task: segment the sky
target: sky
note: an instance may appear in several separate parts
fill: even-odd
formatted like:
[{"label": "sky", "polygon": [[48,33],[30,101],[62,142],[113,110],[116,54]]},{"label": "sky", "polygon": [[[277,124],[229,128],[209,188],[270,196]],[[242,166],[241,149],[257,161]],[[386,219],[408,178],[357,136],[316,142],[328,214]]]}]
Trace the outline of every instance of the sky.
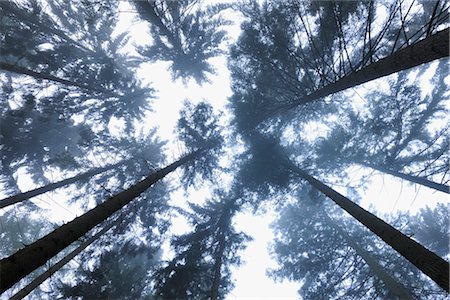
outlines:
[{"label": "sky", "polygon": [[[170,74],[167,68],[169,63],[143,64],[137,74],[140,79],[149,84],[157,90],[152,106],[153,112],[148,114],[147,122],[142,126],[147,130],[157,125],[159,136],[169,141],[167,149],[168,162],[173,161],[180,157],[184,151],[174,135],[174,128],[178,118],[178,112],[182,105],[184,100],[188,99],[195,103],[205,100],[213,105],[216,111],[225,111],[227,99],[231,94],[229,72],[226,67],[226,57],[222,56],[211,60],[217,70],[217,75],[210,76],[211,82],[200,86],[192,82],[186,85],[179,81],[173,82]],[[266,275],[266,269],[276,266],[274,261],[270,257],[267,249],[273,238],[273,234],[270,229],[270,223],[275,219],[275,214],[269,210],[265,215],[255,215],[248,212],[239,213],[234,220],[236,227],[253,237],[253,241],[249,242],[246,250],[241,253],[243,265],[233,269],[233,277],[235,281],[235,287],[226,299],[298,299],[299,284],[285,281],[276,283]],[[448,197],[442,193],[434,192],[427,188],[414,186],[405,183],[388,175],[374,174],[367,190],[361,191],[362,207],[375,211],[380,214],[401,211],[408,211],[413,214],[426,205],[434,206],[438,202],[448,203]],[[54,193],[37,197],[35,201],[42,207],[54,210],[55,221],[62,223],[73,218],[81,212],[73,207],[68,207],[53,200],[63,196],[67,190],[62,189]],[[123,13],[118,26],[119,30],[129,29],[135,42],[148,42],[148,36],[144,33],[148,25],[144,22],[136,22],[134,14],[126,1],[121,3]],[[207,188],[197,191],[192,190],[187,200],[181,190],[173,193],[171,203],[180,206],[186,205],[186,200],[200,202],[209,196]],[[187,224],[182,218],[174,219],[172,232],[177,234],[189,229]],[[354,168],[352,172],[352,182],[358,182],[361,176],[367,175],[369,171],[359,168]],[[25,176],[19,176],[19,186],[25,190],[30,189],[30,179]],[[238,22],[235,26],[230,28],[231,36],[229,43],[233,42],[238,34]],[[345,187],[333,186],[339,191],[345,194]],[[311,134],[317,134],[320,129],[312,127]],[[359,94],[364,95],[363,90],[358,90]],[[175,183],[177,174],[173,174],[173,178]],[[235,16],[234,20],[238,21],[239,17]],[[366,85],[361,89],[369,89]]]}]

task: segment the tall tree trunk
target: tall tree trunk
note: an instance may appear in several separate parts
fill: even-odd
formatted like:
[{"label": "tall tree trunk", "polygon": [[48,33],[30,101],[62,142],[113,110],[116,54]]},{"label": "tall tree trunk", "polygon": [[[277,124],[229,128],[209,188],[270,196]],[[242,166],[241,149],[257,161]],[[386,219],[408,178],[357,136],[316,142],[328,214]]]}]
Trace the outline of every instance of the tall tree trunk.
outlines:
[{"label": "tall tree trunk", "polygon": [[370,253],[365,250],[356,242],[337,224],[330,218],[326,212],[321,211],[321,215],[325,218],[326,222],[333,228],[336,229],[341,237],[343,237],[349,246],[354,249],[357,254],[364,260],[371,270],[383,283],[387,289],[389,297],[394,297],[400,300],[413,300],[414,298],[406,288],[386,272],[384,270],[382,266],[374,259]]},{"label": "tall tree trunk", "polygon": [[365,162],[358,163],[359,164],[387,174],[421,185],[449,194],[450,194],[450,186],[432,181],[431,181],[423,177],[420,177],[402,173],[388,168],[381,165],[377,165]]},{"label": "tall tree trunk", "polygon": [[225,239],[224,234],[225,233],[221,232],[220,233],[218,241],[219,242],[218,249],[215,256],[214,270],[214,274],[212,286],[211,291],[211,300],[218,300],[219,295],[219,291],[221,276],[222,259],[225,247]]},{"label": "tall tree trunk", "polygon": [[295,174],[309,182],[312,186],[320,191],[379,237],[400,254],[408,260],[445,290],[449,293],[449,263],[442,258],[405,235],[401,232],[382,220],[353,202],[344,196],[313,177],[290,162],[289,167]]},{"label": "tall tree trunk", "polygon": [[18,300],[22,299],[26,296],[51,276],[65,265],[76,256],[82,252],[82,251],[110,229],[115,226],[118,222],[112,222],[101,230],[97,233],[83,242],[76,248],[52,266],[46,270],[23,288],[11,297],[9,300]]},{"label": "tall tree trunk", "polygon": [[190,161],[195,159],[203,153],[205,149],[200,149],[185,156],[177,161],[158,171],[150,175],[141,181],[124,191],[117,194],[83,215],[60,227],[42,238],[20,250],[10,256],[0,260],[0,293],[6,290],[37,268],[41,266],[48,260],[57,254],[72,243],[83,236],[90,230],[102,222],[129,203],[155,183],[180,166]]},{"label": "tall tree trunk", "polygon": [[0,200],[0,209],[16,203],[24,201],[47,192],[52,191],[59,188],[76,182],[80,180],[88,178],[106,171],[117,167],[125,163],[125,161],[124,161],[108,166],[94,169],[90,171],[53,183],[22,193],[11,196],[4,199]]},{"label": "tall tree trunk", "polygon": [[314,92],[301,98],[296,101],[281,108],[281,110],[288,110],[312,101],[376,79],[401,71],[409,69],[434,60],[449,56],[449,28],[445,29],[425,38],[418,42],[402,49],[382,59],[348,75],[340,79],[335,82],[325,86]]},{"label": "tall tree trunk", "polygon": [[68,86],[78,87],[87,90],[112,95],[112,94],[104,90],[91,87],[84,84],[78,83],[68,80],[57,77],[50,74],[45,74],[41,73],[22,67],[15,65],[9,64],[4,62],[0,62],[0,70],[4,70],[21,75],[27,75],[33,77],[37,79],[46,80],[56,82]]}]

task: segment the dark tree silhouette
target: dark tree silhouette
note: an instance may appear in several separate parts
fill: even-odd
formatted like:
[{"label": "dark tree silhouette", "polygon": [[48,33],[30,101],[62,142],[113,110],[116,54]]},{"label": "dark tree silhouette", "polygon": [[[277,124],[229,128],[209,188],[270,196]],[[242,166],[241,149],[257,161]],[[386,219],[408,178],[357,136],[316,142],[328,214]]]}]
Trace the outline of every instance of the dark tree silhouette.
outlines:
[{"label": "dark tree silhouette", "polygon": [[208,80],[207,75],[216,73],[208,60],[222,53],[219,47],[225,37],[225,31],[218,28],[230,23],[222,19],[218,14],[228,6],[222,4],[210,6],[206,8],[200,7],[197,0],[170,1],[172,2],[150,0],[140,1],[132,1],[141,18],[149,22],[153,40],[152,45],[143,48],[139,51],[145,60],[153,61],[162,60],[171,62],[170,70],[174,79],[182,78],[186,81],[190,78],[194,79],[200,84]]}]

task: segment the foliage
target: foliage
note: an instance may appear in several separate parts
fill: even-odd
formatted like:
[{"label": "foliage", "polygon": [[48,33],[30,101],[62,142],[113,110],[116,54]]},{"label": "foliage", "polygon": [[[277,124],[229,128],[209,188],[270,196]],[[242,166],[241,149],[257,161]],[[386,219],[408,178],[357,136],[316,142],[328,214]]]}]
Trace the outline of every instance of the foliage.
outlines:
[{"label": "foliage", "polygon": [[208,60],[223,53],[219,48],[225,37],[225,31],[218,28],[231,23],[220,17],[219,13],[228,7],[223,4],[209,5],[206,9],[200,8],[198,0],[168,1],[149,1],[133,1],[141,18],[151,23],[150,29],[152,36],[152,45],[138,49],[144,59],[152,62],[159,61],[171,61],[170,69],[174,80],[181,77],[186,84],[188,79],[193,78],[199,84],[209,81],[208,74],[214,74],[215,70]]},{"label": "foliage", "polygon": [[[145,0],[130,1],[140,19],[148,22],[150,36],[144,48],[130,44],[131,34],[118,26],[126,12],[120,11],[121,3],[104,1],[0,1],[0,148],[2,193],[18,193],[23,171],[38,186],[54,181],[53,174],[63,178],[102,166],[120,164],[94,177],[81,180],[66,190],[68,201],[85,211],[138,182],[165,164],[164,145],[155,129],[144,132],[156,93],[150,84],[141,82],[136,75],[143,62],[167,62],[174,81],[181,78],[186,85],[193,79],[199,84],[207,83],[214,72],[214,58],[227,53],[232,85],[228,106],[232,116],[230,136],[244,144],[244,151],[227,155],[224,118],[207,102],[194,103],[186,99],[175,129],[185,152],[199,155],[181,167],[183,187],[198,187],[207,180],[222,188],[222,161],[229,160],[232,167],[225,171],[234,178],[230,192],[219,189],[203,205],[191,203],[186,210],[168,205],[171,185],[164,181],[154,185],[113,216],[120,224],[99,239],[79,256],[76,267],[63,270],[45,284],[52,292],[35,291],[35,298],[121,298],[192,299],[225,298],[234,286],[231,267],[241,264],[240,253],[251,238],[234,227],[234,217],[249,204],[256,210],[265,202],[270,210],[280,208],[279,218],[273,225],[276,235],[271,251],[280,266],[269,272],[274,279],[288,279],[299,282],[299,294],[305,299],[340,299],[387,298],[391,296],[382,281],[360,255],[358,244],[390,275],[422,299],[443,299],[447,296],[433,286],[418,270],[366,230],[353,223],[335,208],[325,204],[317,191],[305,188],[299,179],[299,171],[306,170],[326,182],[337,176],[344,183],[348,182],[347,167],[355,163],[389,167],[416,176],[428,177],[444,183],[448,181],[448,66],[445,62],[397,74],[381,81],[387,88],[364,92],[365,104],[357,110],[349,92],[317,99],[308,98],[315,92],[355,72],[448,26],[448,4],[443,1],[300,1],[296,0],[250,1],[232,4],[206,4],[198,0],[163,1]],[[1,212],[1,255],[9,255],[53,227],[36,202],[29,201]],[[398,217],[412,237],[441,256],[448,256],[448,206],[439,204],[434,208],[424,208],[416,215],[404,214]],[[227,40],[226,26],[232,23],[223,17],[230,7],[243,18],[239,40],[226,52],[223,46]],[[190,222],[192,230],[176,236],[169,230],[171,211],[175,209]],[[426,92],[421,80],[430,70],[435,72]],[[307,129],[312,123],[325,128],[322,133]],[[352,198],[359,198],[358,192],[347,186]],[[172,241],[168,253],[163,245],[166,240]],[[286,201],[270,201],[281,195]]]},{"label": "foliage", "polygon": [[[322,298],[326,295],[326,299],[341,299],[382,298],[389,297],[388,292],[378,277],[346,239],[351,239],[362,247],[396,280],[421,299],[444,299],[445,295],[427,282],[412,265],[384,246],[380,246],[379,241],[369,232],[364,230],[345,219],[332,208],[323,204],[321,197],[304,188],[299,191],[297,200],[284,206],[280,212],[278,219],[273,225],[276,233],[276,238],[272,247],[272,253],[280,266],[270,272],[274,278],[285,278],[298,282],[300,286],[299,293],[304,299],[317,299]],[[327,221],[325,214],[334,216],[339,219],[339,223]],[[344,233],[351,237],[342,237]],[[336,226],[342,228],[338,230]]]},{"label": "foliage", "polygon": [[79,297],[93,299],[93,298],[116,299],[135,299],[144,297],[148,291],[148,273],[158,262],[158,254],[154,250],[143,244],[139,245],[132,243],[126,243],[125,245],[111,249],[102,253],[98,262],[91,270],[80,270],[75,285],[64,284],[59,287],[59,292],[65,299],[78,299]]},{"label": "foliage", "polygon": [[219,159],[223,152],[222,150],[224,139],[221,132],[223,130],[219,124],[219,119],[220,115],[215,115],[212,106],[205,102],[201,102],[195,106],[189,102],[185,102],[184,106],[180,112],[180,117],[177,124],[177,131],[180,141],[182,141],[189,152],[200,150],[203,154],[196,159],[182,166],[183,174],[182,179],[185,187],[196,183],[201,180],[209,180],[213,181],[215,173],[220,170]]},{"label": "foliage", "polygon": [[204,206],[190,204],[192,212],[187,215],[193,227],[193,231],[173,238],[171,244],[175,251],[175,257],[163,268],[157,273],[156,290],[157,299],[199,298],[206,299],[211,297],[215,276],[219,275],[219,298],[223,299],[233,286],[230,277],[230,266],[240,264],[238,252],[245,247],[244,242],[249,240],[248,236],[235,230],[232,224],[232,219],[239,207],[236,203],[236,199],[227,197],[221,191],[216,191],[217,200],[208,201]]}]

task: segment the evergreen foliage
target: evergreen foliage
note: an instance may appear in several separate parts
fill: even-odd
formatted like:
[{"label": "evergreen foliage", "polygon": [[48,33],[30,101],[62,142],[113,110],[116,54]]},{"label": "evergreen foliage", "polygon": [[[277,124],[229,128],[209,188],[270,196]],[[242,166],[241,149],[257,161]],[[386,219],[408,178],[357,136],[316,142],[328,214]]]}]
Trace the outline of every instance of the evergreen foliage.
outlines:
[{"label": "evergreen foliage", "polygon": [[[0,289],[9,298],[53,264],[56,259],[62,259],[64,266],[30,294],[35,299],[224,299],[233,294],[236,281],[234,270],[242,265],[241,255],[252,238],[236,221],[243,214],[276,213],[270,250],[278,265],[267,272],[272,279],[297,281],[301,299],[394,299],[399,298],[446,299],[448,291],[448,205],[439,201],[414,213],[405,211],[377,218],[380,212],[361,208],[368,202],[363,193],[372,184],[373,172],[396,177],[405,182],[432,188],[437,199],[449,192],[449,94],[448,53],[449,4],[441,0],[305,1],[283,0],[212,3],[199,0],[62,1],[14,0],[0,2],[0,198],[7,198],[41,186],[46,190],[27,201],[16,201],[0,209]],[[153,114],[153,101],[163,101],[151,81],[159,75],[146,71],[145,67],[166,66],[175,84],[180,78],[185,88],[207,88],[216,74],[216,63],[226,56],[231,86],[225,113],[218,110],[214,101],[185,99],[175,126],[176,140],[168,142]],[[126,22],[139,23],[147,36],[124,27]],[[239,38],[235,39],[231,20],[240,22]],[[173,233],[180,219],[189,225],[179,233]],[[73,220],[58,215],[58,208],[71,213]],[[76,178],[56,188],[54,184],[66,178]],[[169,154],[181,158],[168,165]],[[354,166],[365,172],[359,179]],[[176,120],[177,111],[167,117]],[[410,197],[410,209],[417,199]],[[184,187],[184,198],[177,190]]]}]

